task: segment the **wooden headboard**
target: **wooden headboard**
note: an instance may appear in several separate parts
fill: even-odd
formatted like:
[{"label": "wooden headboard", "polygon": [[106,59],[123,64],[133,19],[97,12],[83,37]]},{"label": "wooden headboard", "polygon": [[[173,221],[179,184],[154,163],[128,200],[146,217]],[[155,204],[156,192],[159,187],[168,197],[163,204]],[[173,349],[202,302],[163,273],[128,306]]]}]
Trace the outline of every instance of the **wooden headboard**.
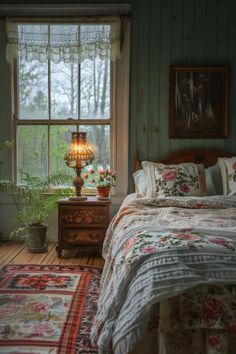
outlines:
[{"label": "wooden headboard", "polygon": [[[179,151],[178,152],[167,155],[166,158],[154,162],[159,162],[167,164],[174,164],[190,162],[197,163],[201,163],[205,166],[203,167],[208,167],[215,164],[217,161],[218,157],[230,157],[233,155],[230,153],[224,152],[219,150],[199,148],[194,148],[196,149],[191,149]],[[137,170],[142,169],[141,162],[137,153],[135,157],[135,170]]]}]

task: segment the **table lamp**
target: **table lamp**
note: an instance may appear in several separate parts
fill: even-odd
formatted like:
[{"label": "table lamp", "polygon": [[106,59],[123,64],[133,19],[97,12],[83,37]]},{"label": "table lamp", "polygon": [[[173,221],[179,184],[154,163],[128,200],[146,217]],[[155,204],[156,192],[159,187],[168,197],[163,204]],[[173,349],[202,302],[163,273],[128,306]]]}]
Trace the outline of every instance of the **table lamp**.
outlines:
[{"label": "table lamp", "polygon": [[94,159],[94,155],[93,151],[91,147],[87,142],[86,132],[72,132],[72,141],[64,157],[65,162],[68,167],[75,169],[77,175],[73,181],[75,187],[76,193],[76,197],[70,197],[69,200],[85,200],[88,198],[85,196],[81,196],[81,190],[84,183],[83,179],[80,175],[83,168],[91,163]]}]

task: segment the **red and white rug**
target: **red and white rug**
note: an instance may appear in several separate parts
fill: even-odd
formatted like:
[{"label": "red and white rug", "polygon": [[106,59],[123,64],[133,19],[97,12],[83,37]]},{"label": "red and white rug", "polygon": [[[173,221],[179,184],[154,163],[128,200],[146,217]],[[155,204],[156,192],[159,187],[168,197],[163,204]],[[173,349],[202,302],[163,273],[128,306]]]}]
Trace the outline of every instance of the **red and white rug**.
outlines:
[{"label": "red and white rug", "polygon": [[102,269],[89,266],[34,265],[9,265],[0,269],[0,353],[3,354],[47,354],[94,354],[98,352],[97,348],[93,348],[90,343],[89,336],[94,316],[96,312],[99,293],[99,283]]}]

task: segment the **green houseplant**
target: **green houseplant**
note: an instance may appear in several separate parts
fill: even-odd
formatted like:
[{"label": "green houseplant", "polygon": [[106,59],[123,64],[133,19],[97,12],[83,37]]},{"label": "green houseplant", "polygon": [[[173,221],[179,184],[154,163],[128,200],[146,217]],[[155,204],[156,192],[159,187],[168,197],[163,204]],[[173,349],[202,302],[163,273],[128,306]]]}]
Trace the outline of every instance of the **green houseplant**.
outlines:
[{"label": "green houseplant", "polygon": [[56,207],[56,201],[60,198],[72,194],[71,189],[66,189],[56,188],[53,193],[46,193],[51,185],[60,185],[68,182],[71,178],[70,174],[62,173],[58,173],[47,178],[43,179],[29,175],[29,174],[20,170],[20,175],[22,183],[20,186],[10,181],[0,181],[0,192],[10,194],[13,198],[17,209],[16,218],[22,226],[15,229],[11,232],[10,237],[21,237],[25,238],[25,245],[30,252],[47,252],[47,243],[46,238],[47,226],[43,223],[48,216]]}]

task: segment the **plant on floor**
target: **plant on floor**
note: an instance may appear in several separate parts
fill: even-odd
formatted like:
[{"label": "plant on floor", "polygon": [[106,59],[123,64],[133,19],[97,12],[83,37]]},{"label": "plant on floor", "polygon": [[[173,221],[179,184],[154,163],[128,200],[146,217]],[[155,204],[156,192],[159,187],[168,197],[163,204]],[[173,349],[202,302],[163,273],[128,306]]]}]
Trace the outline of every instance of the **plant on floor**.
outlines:
[{"label": "plant on floor", "polygon": [[47,251],[46,238],[47,225],[43,224],[44,221],[48,216],[56,207],[56,201],[60,198],[73,194],[70,188],[55,188],[52,193],[47,193],[51,185],[56,186],[70,182],[71,176],[66,173],[58,173],[46,178],[42,178],[32,176],[21,170],[20,175],[21,185],[18,185],[10,181],[0,181],[0,193],[7,193],[13,197],[17,209],[16,218],[22,226],[17,228],[11,232],[10,237],[25,237],[26,246],[30,252],[42,252]]}]

